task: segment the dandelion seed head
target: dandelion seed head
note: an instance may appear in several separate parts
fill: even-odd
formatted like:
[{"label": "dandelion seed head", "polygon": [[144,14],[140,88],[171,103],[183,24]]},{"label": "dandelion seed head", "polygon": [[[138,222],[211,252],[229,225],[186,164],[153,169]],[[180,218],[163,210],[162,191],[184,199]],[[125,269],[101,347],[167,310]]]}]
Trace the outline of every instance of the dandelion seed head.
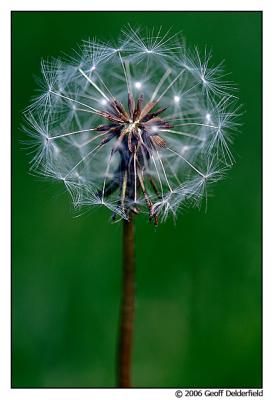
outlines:
[{"label": "dandelion seed head", "polygon": [[116,44],[91,39],[84,41],[75,52],[64,60],[46,60],[41,63],[40,93],[25,111],[26,123],[25,131],[29,136],[28,142],[32,156],[31,168],[33,172],[63,182],[76,208],[94,205],[107,207],[115,218],[129,219],[130,213],[147,213],[156,225],[159,219],[164,220],[170,215],[175,218],[179,210],[189,206],[201,206],[203,198],[207,196],[208,185],[221,179],[234,160],[231,150],[233,134],[237,130],[239,109],[233,83],[227,80],[222,63],[215,67],[211,61],[212,57],[210,51],[187,50],[180,36],[162,28],[140,29],[129,25],[123,28]]}]

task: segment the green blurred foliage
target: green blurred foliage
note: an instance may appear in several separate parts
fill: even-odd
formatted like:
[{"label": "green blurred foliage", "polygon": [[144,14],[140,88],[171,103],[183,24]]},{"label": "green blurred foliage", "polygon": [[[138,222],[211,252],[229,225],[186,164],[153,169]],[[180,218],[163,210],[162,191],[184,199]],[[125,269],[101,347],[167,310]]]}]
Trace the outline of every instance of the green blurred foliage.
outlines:
[{"label": "green blurred foliage", "polygon": [[12,18],[13,85],[12,89],[13,125],[12,142],[13,146],[12,169],[13,203],[12,275],[12,387],[115,387],[115,364],[121,281],[121,225],[110,223],[108,211],[98,208],[78,218],[74,217],[69,197],[60,185],[31,176],[28,171],[28,159],[21,142],[25,138],[20,128],[23,108],[27,106],[36,86],[33,76],[39,74],[41,57],[59,56],[61,51],[68,53],[83,39],[95,36],[103,39],[116,38],[121,26],[128,23],[144,26],[160,26],[183,32],[189,45],[207,46],[212,49],[214,63],[225,59],[227,71],[232,71],[231,77],[240,87],[240,99],[243,104],[242,129],[235,141],[236,164],[226,180],[216,185],[208,202],[208,211],[190,210],[179,216],[176,225],[171,220],[155,229],[142,217],[137,218],[137,266],[135,340],[133,366],[134,383],[136,387],[256,387],[261,385],[261,142],[261,13],[254,12],[14,12]]}]

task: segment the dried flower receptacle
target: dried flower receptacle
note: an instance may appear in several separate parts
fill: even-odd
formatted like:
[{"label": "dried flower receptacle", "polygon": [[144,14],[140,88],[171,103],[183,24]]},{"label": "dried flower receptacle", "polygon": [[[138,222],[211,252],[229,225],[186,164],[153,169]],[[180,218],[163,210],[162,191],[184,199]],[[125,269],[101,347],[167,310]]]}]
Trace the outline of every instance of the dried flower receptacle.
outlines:
[{"label": "dried flower receptacle", "polygon": [[143,96],[140,94],[135,106],[135,101],[131,93],[128,93],[128,112],[118,100],[112,99],[109,103],[109,110],[101,113],[104,118],[111,122],[111,124],[98,126],[96,131],[104,131],[106,136],[101,141],[101,146],[112,140],[115,140],[110,156],[111,159],[116,151],[118,152],[120,161],[115,172],[111,180],[105,182],[102,190],[99,194],[102,198],[107,197],[117,189],[120,191],[120,206],[127,217],[131,211],[138,214],[139,210],[137,204],[137,192],[141,191],[145,199],[149,212],[150,218],[154,218],[155,223],[157,226],[157,215],[153,207],[153,203],[146,190],[147,184],[150,184],[160,200],[160,193],[154,180],[146,171],[153,152],[157,151],[157,147],[161,148],[166,146],[166,142],[156,131],[155,127],[160,128],[171,128],[172,126],[159,117],[166,108],[153,111],[158,102],[149,102],[143,108]]}]

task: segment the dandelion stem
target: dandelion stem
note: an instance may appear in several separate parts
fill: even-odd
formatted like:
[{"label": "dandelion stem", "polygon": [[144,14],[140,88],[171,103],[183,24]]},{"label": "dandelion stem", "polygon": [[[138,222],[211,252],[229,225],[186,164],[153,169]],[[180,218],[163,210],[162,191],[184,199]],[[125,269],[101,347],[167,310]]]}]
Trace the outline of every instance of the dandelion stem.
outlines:
[{"label": "dandelion stem", "polygon": [[131,214],[129,221],[125,220],[123,222],[123,278],[122,293],[121,314],[118,351],[118,387],[124,388],[128,388],[132,386],[131,377],[131,362],[132,354],[133,332],[134,304],[134,282],[135,266],[134,243],[134,226],[133,217]]}]

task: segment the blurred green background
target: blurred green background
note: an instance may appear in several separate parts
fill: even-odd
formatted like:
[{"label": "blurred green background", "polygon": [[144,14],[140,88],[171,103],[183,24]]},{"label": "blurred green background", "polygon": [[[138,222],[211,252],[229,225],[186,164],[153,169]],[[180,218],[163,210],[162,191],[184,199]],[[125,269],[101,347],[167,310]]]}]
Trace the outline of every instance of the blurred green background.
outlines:
[{"label": "blurred green background", "polygon": [[136,25],[172,27],[174,32],[182,29],[188,45],[209,46],[212,50],[214,63],[225,59],[227,71],[232,71],[232,78],[240,87],[240,102],[244,105],[243,126],[235,141],[234,151],[237,161],[227,178],[213,188],[214,196],[209,199],[208,211],[190,210],[179,217],[175,226],[171,220],[155,229],[144,217],[137,218],[137,265],[135,337],[133,365],[134,387],[261,387],[261,234],[261,13],[255,12],[12,12],[12,27],[13,85],[12,89],[13,125],[12,142],[13,146],[12,169],[13,203],[12,272],[12,387],[115,387],[115,360],[121,284],[121,224],[110,224],[108,211],[98,208],[79,218],[74,218],[69,197],[59,185],[31,176],[28,172],[28,158],[20,141],[26,139],[20,129],[23,108],[27,106],[36,86],[33,76],[39,74],[41,57],[59,56],[62,51],[68,53],[83,39],[96,36],[102,39],[116,38],[121,26],[129,22]]}]

